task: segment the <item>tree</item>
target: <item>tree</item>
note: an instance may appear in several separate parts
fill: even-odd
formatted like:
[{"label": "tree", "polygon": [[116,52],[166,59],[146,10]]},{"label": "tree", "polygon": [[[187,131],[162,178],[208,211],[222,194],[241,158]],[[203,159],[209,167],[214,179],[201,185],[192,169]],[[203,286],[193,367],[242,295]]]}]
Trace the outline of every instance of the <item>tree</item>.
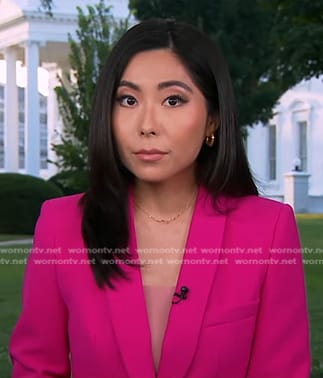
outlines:
[{"label": "tree", "polygon": [[[320,42],[323,36],[323,4],[322,0],[193,0],[129,0],[129,8],[134,10],[136,17],[141,20],[151,17],[172,17],[196,25],[218,41],[228,61],[235,86],[242,125],[251,124],[257,120],[266,121],[271,115],[271,111],[276,101],[283,92],[303,79],[323,74],[323,46]],[[45,10],[50,11],[55,0],[39,0]]]},{"label": "tree", "polygon": [[193,0],[179,0],[175,2],[170,0],[130,0],[130,8],[134,10],[136,17],[141,20],[151,17],[174,17],[179,20],[188,22],[199,27],[217,41],[221,47],[228,61],[236,92],[241,121],[242,125],[251,124],[257,121],[266,121],[271,115],[272,108],[282,93],[303,79],[322,74],[323,66],[323,6],[322,0]]},{"label": "tree", "polygon": [[269,2],[265,2],[266,6],[272,10],[275,10],[275,18],[273,36],[278,65],[281,76],[291,76],[297,81],[315,76],[323,75],[323,4],[322,0],[272,0]]},{"label": "tree", "polygon": [[40,8],[44,10],[50,15],[52,16],[52,12],[53,0],[40,0]]},{"label": "tree", "polygon": [[[320,42],[323,36],[323,4],[322,0],[270,0],[272,1],[263,0],[258,3],[263,8],[274,12],[274,23],[276,38],[274,47],[280,51],[281,71],[291,71],[291,67],[288,63],[293,58],[294,63],[292,70],[296,69],[299,80],[322,74],[323,68],[323,46]],[[182,20],[190,21],[188,19],[194,15],[191,10],[200,9],[196,14],[195,21],[201,17],[201,11],[205,6],[209,7],[213,5],[219,12],[224,5],[230,8],[234,3],[238,4],[239,0],[234,1],[216,0],[212,1],[198,0],[179,0],[175,1],[165,0],[161,1],[152,0],[148,1],[142,0],[130,0],[130,8],[137,10],[138,19],[143,19],[154,14],[161,17],[172,14],[178,16],[183,15]],[[42,8],[47,11],[51,12],[53,4],[56,0],[39,0]],[[245,2],[239,5],[248,11],[250,3]],[[211,14],[210,10],[205,9],[205,13]],[[266,43],[269,41],[265,40],[262,42]],[[212,21],[212,16],[208,21]]]},{"label": "tree", "polygon": [[58,159],[56,163],[60,171],[69,172],[72,181],[65,184],[83,191],[86,187],[88,130],[92,104],[99,73],[114,44],[128,27],[127,19],[117,22],[110,12],[110,7],[105,6],[102,0],[96,6],[87,6],[87,14],[78,6],[78,27],[75,40],[69,35],[70,54],[69,60],[72,73],[66,73],[60,84],[56,89],[60,112],[65,126],[61,136],[61,143],[52,145]]},{"label": "tree", "polygon": [[199,27],[220,45],[229,64],[230,70],[235,88],[240,116],[240,125],[247,125],[259,121],[266,121],[272,114],[272,109],[282,90],[282,83],[273,80],[274,73],[272,69],[274,64],[271,52],[272,47],[268,42],[268,31],[272,30],[273,15],[270,9],[264,9],[256,0],[188,0],[179,0],[175,2],[168,0],[130,0],[130,7],[134,12],[135,16],[141,20],[151,17],[173,17],[178,20],[185,21]]}]

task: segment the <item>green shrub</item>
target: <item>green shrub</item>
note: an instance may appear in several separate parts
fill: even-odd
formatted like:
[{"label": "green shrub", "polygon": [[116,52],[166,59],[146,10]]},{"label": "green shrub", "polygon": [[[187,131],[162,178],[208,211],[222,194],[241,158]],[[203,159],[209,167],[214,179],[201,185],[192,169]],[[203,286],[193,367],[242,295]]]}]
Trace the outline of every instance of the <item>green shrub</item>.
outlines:
[{"label": "green shrub", "polygon": [[41,204],[47,199],[63,196],[62,191],[55,185],[42,179],[27,175],[12,173],[4,173],[0,175],[0,233],[13,234],[33,234],[35,224],[40,211]]},{"label": "green shrub", "polygon": [[62,191],[64,195],[68,195],[75,194],[86,191],[87,189],[88,183],[86,174],[82,171],[83,172],[74,172],[76,171],[71,172],[65,171],[66,172],[61,172],[51,177],[48,181],[54,184]]}]

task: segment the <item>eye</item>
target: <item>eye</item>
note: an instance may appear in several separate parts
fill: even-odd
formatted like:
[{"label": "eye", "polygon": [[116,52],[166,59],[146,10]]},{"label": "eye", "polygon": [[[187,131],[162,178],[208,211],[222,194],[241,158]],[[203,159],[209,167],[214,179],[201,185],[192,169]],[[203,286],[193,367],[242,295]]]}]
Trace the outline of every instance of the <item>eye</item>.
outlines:
[{"label": "eye", "polygon": [[171,95],[173,96],[169,96],[165,101],[166,105],[170,107],[176,107],[187,102],[187,100],[182,97],[178,95]]},{"label": "eye", "polygon": [[129,95],[122,95],[118,97],[117,96],[116,100],[121,106],[130,107],[134,107],[132,106],[136,105],[137,101],[133,96]]}]

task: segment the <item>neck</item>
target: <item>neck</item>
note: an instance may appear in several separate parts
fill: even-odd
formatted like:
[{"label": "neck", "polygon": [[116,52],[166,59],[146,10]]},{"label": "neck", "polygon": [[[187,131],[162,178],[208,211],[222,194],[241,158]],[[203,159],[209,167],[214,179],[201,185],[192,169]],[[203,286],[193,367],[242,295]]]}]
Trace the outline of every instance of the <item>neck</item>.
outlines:
[{"label": "neck", "polygon": [[196,181],[192,180],[189,182],[175,182],[151,183],[140,181],[136,182],[133,193],[134,195],[134,200],[136,204],[157,218],[168,218],[173,216],[179,212],[191,203],[193,204],[198,191]]}]

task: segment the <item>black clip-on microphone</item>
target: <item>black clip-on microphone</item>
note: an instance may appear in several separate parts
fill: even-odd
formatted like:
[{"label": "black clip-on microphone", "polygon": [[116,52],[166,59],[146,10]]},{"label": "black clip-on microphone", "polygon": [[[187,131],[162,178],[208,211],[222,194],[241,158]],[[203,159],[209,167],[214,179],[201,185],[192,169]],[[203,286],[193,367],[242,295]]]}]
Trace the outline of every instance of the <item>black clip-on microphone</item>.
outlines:
[{"label": "black clip-on microphone", "polygon": [[184,286],[182,286],[180,290],[182,291],[179,293],[175,292],[173,296],[175,296],[179,298],[177,301],[172,300],[172,304],[177,304],[181,302],[182,300],[186,300],[187,298],[187,294],[189,291],[188,287]]}]

